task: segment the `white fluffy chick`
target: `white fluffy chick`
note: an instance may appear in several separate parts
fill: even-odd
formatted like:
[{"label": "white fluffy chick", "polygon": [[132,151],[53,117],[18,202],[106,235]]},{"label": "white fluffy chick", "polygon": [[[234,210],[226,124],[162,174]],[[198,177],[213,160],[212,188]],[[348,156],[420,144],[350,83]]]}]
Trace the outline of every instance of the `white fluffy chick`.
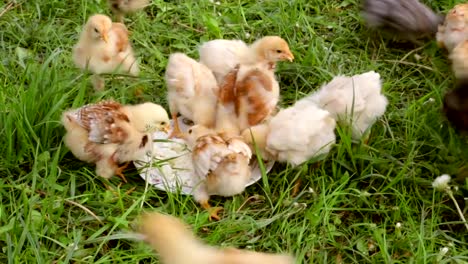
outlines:
[{"label": "white fluffy chick", "polygon": [[210,214],[210,220],[214,219],[219,220],[218,212],[223,208],[212,208],[208,202],[211,195],[232,196],[243,192],[247,184],[251,177],[251,169],[249,165],[252,153],[248,145],[239,136],[233,137],[218,133],[201,125],[194,125],[188,131],[187,143],[192,150],[192,159],[194,170],[194,190],[193,197],[203,208],[207,209]]},{"label": "white fluffy chick", "polygon": [[124,21],[124,15],[127,14],[136,12],[141,10],[147,6],[149,5],[149,0],[108,0],[108,3],[111,9],[116,16],[117,21],[121,23],[125,22]]},{"label": "white fluffy chick", "polygon": [[263,158],[271,161],[271,159],[282,162],[287,162],[294,166],[297,166],[310,159],[328,153],[336,141],[336,137],[334,131],[336,124],[335,120],[328,111],[321,109],[313,103],[298,101],[296,104],[280,111],[268,121],[262,124],[247,129],[242,132],[242,136],[253,150],[256,144]]},{"label": "white fluffy chick", "polygon": [[108,16],[98,14],[90,17],[87,22],[77,44],[73,47],[73,59],[76,66],[84,70],[88,70],[95,74],[93,77],[93,85],[96,90],[102,90],[104,87],[104,81],[100,74],[109,73],[124,73],[136,76],[139,74],[138,64],[134,56],[132,48],[128,38],[128,31],[124,24],[118,23],[113,23]]},{"label": "white fluffy chick", "polygon": [[307,104],[311,102],[330,112],[336,120],[351,127],[352,129],[352,138],[356,140],[360,140],[376,121],[380,117],[384,114],[389,101],[381,92],[382,83],[379,74],[373,71],[370,71],[365,73],[352,76],[353,77],[339,76],[333,78],[331,82],[323,86],[316,92],[301,100],[301,103]]},{"label": "white fluffy chick", "polygon": [[125,106],[113,101],[105,101],[95,104],[86,105],[80,108],[66,111],[62,116],[62,123],[67,131],[64,140],[65,144],[78,159],[90,163],[96,163],[96,169],[97,175],[105,178],[109,178],[116,175],[127,181],[122,173],[123,169],[127,166],[118,167],[118,163],[128,162],[140,158],[151,146],[149,132],[161,129],[167,132],[169,128],[169,119],[167,113],[163,108],[152,103],[148,103],[132,106],[129,105]]},{"label": "white fluffy chick", "polygon": [[265,36],[249,46],[244,42],[240,40],[230,40],[220,39],[209,41],[201,45],[199,49],[200,61],[202,63],[212,70],[218,82],[221,83],[225,75],[229,73],[237,64],[246,65],[250,65],[259,63],[269,65],[270,69],[274,69],[277,62],[286,60],[293,61],[294,57],[286,41],[280,37],[276,36]]},{"label": "white fluffy chick", "polygon": [[187,225],[176,217],[154,212],[152,213],[146,213],[142,215],[139,228],[139,233],[143,234],[145,240],[158,254],[161,259],[161,263],[168,264],[217,264],[221,263],[242,264],[292,264],[296,262],[291,255],[264,253],[244,250],[240,250],[233,248],[218,248],[207,245],[195,237],[193,233]]},{"label": "white fluffy chick", "polygon": [[213,127],[215,122],[216,108],[218,90],[218,85],[214,76],[210,69],[182,53],[175,53],[170,55],[165,75],[165,79],[168,87],[168,101],[170,110],[174,125],[174,130],[170,137],[185,137],[178,126],[177,117],[178,113],[198,124],[208,127]]},{"label": "white fluffy chick", "polygon": [[436,35],[437,42],[439,46],[445,48],[450,52],[460,43],[468,39],[468,3],[456,5],[449,11],[445,18],[443,25],[439,25],[437,34]]}]

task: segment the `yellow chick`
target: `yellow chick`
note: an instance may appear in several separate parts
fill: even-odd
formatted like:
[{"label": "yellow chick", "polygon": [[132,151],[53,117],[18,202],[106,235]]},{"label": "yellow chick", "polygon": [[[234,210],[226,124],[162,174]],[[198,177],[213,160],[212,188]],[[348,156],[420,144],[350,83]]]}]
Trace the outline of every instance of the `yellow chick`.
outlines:
[{"label": "yellow chick", "polygon": [[463,4],[459,4],[449,11],[445,18],[443,25],[439,25],[437,34],[436,35],[437,42],[439,46],[445,48],[450,52],[460,43],[468,39],[468,28],[467,24],[468,20],[468,2]]},{"label": "yellow chick", "polygon": [[336,139],[334,131],[336,124],[335,120],[329,112],[321,109],[313,103],[307,102],[300,100],[290,107],[281,110],[267,122],[244,130],[242,136],[252,149],[257,146],[263,158],[267,160],[275,160],[281,162],[287,162],[295,166],[297,166],[310,159],[317,156],[327,154],[335,143]]},{"label": "yellow chick", "polygon": [[295,263],[295,259],[291,255],[281,254],[263,253],[232,248],[227,248],[223,249],[210,246],[204,243],[195,237],[193,233],[187,225],[177,218],[167,215],[154,212],[155,213],[146,213],[142,215],[139,231],[145,237],[145,241],[156,251],[164,264],[212,264],[216,263],[231,264],[291,264]]},{"label": "yellow chick", "polygon": [[62,123],[67,131],[64,138],[64,143],[78,159],[90,163],[94,163],[97,165],[96,170],[97,175],[108,179],[114,175],[120,176],[126,183],[126,180],[122,172],[128,164],[118,168],[117,164],[132,161],[143,155],[151,146],[149,133],[156,129],[169,131],[169,119],[167,113],[163,108],[157,105],[150,103],[132,106],[125,106],[113,101],[105,101],[95,104],[86,105],[80,108],[64,112],[62,116]]},{"label": "yellow chick", "polygon": [[226,130],[239,132],[249,127],[254,126],[268,119],[275,111],[278,103],[280,94],[279,89],[279,85],[274,75],[273,71],[269,70],[267,66],[263,64],[257,64],[253,65],[239,65],[225,76],[225,82],[221,85],[217,110],[216,128],[218,132]]},{"label": "yellow chick", "polygon": [[198,124],[208,127],[213,127],[215,120],[215,114],[218,90],[218,84],[210,69],[192,59],[186,55],[181,53],[175,53],[170,55],[165,74],[165,78],[168,88],[168,94],[167,96],[170,110],[174,125],[174,129],[170,136],[173,137],[185,137],[178,126],[177,117],[178,113]]},{"label": "yellow chick", "polygon": [[210,220],[214,219],[219,220],[218,212],[223,208],[219,207],[213,208],[208,203],[210,195],[231,196],[242,193],[251,177],[251,170],[249,163],[252,153],[248,145],[239,137],[231,137],[221,133],[217,133],[212,130],[200,125],[194,125],[188,131],[187,143],[192,150],[192,159],[194,170],[194,188],[193,198],[205,209],[210,213]]},{"label": "yellow chick", "polygon": [[113,23],[110,18],[104,15],[98,14],[90,17],[87,22],[77,44],[73,47],[73,59],[76,66],[84,70],[88,70],[95,74],[93,77],[93,85],[96,90],[102,90],[104,87],[104,81],[100,74],[107,73],[126,73],[137,77],[139,71],[138,64],[134,56],[132,48],[128,39],[128,31],[124,24],[118,23]]},{"label": "yellow chick", "polygon": [[286,60],[293,61],[294,56],[290,50],[287,42],[279,36],[266,36],[256,41],[249,46],[244,42],[240,40],[228,40],[220,39],[209,41],[201,45],[199,49],[200,61],[202,63],[212,70],[218,82],[221,83],[225,75],[229,73],[237,64],[246,65],[250,65],[258,63],[268,65],[269,69],[274,69],[277,62]]},{"label": "yellow chick", "polygon": [[149,5],[149,0],[108,0],[108,3],[111,9],[115,15],[118,22],[123,23],[124,21],[124,15],[127,14],[136,12],[141,10],[147,6]]},{"label": "yellow chick", "polygon": [[451,60],[452,64],[452,69],[457,79],[466,79],[468,76],[468,40],[465,40],[460,43],[454,48],[449,56]]}]

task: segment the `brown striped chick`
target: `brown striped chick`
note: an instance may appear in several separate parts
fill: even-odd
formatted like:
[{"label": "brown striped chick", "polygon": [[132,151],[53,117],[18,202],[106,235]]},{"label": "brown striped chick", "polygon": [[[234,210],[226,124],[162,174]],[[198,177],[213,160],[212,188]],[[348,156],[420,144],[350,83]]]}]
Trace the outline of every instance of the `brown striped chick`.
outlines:
[{"label": "brown striped chick", "polygon": [[120,176],[126,183],[126,180],[122,172],[128,164],[122,167],[118,167],[118,163],[125,163],[139,158],[152,146],[148,132],[153,132],[148,128],[160,129],[168,131],[169,121],[167,114],[163,108],[154,104],[148,103],[132,106],[125,106],[113,101],[105,101],[95,104],[86,105],[80,108],[66,111],[62,116],[62,123],[67,131],[64,138],[64,143],[78,159],[90,163],[96,163],[96,174],[105,178],[109,178],[115,175]]},{"label": "brown striped chick", "polygon": [[277,254],[257,252],[232,248],[218,248],[207,245],[197,238],[185,223],[175,217],[154,212],[155,213],[146,213],[142,215],[139,228],[139,232],[143,235],[144,239],[158,254],[163,264],[212,264],[216,263],[231,264],[292,264],[296,262],[292,256],[284,254]]},{"label": "brown striped chick", "polygon": [[121,23],[124,23],[124,16],[127,14],[134,13],[143,9],[147,6],[149,5],[149,0],[108,0],[108,4],[112,11],[115,15],[116,16],[116,20]]},{"label": "brown striped chick", "polygon": [[[253,66],[241,65],[235,68],[227,75],[219,93],[219,101],[217,111],[216,129],[221,132],[226,130],[237,132],[237,135],[246,128],[257,125],[266,120],[275,112],[279,99],[279,85],[274,75],[273,71],[269,70],[265,65],[257,64]],[[235,125],[233,129],[233,122],[237,122]]]},{"label": "brown striped chick", "polygon": [[225,76],[238,64],[245,65],[266,64],[272,71],[275,67],[277,62],[286,60],[290,61],[294,61],[294,56],[290,50],[287,42],[279,36],[265,36],[249,46],[244,42],[240,40],[232,40],[218,39],[207,42],[200,46],[199,50],[200,58],[200,62],[202,63],[212,70],[218,82],[221,83]]},{"label": "brown striped chick", "polygon": [[194,125],[188,131],[187,141],[192,150],[192,159],[194,170],[194,190],[193,197],[204,209],[208,210],[210,220],[214,219],[219,220],[218,212],[223,208],[219,207],[213,208],[209,205],[209,199],[211,195],[232,196],[242,193],[251,177],[251,170],[249,163],[252,153],[248,145],[239,137],[229,137],[225,134],[221,133],[217,133],[212,130],[200,125]]},{"label": "brown striped chick", "polygon": [[84,70],[88,70],[94,73],[93,80],[93,85],[96,90],[103,90],[104,86],[104,80],[99,74],[112,73],[124,73],[137,76],[139,72],[138,64],[134,56],[133,51],[128,38],[128,31],[125,25],[120,23],[113,23],[110,18],[104,15],[98,14],[90,17],[87,22],[77,44],[73,47],[73,59],[76,66]]},{"label": "brown striped chick", "polygon": [[215,112],[217,100],[218,88],[217,82],[210,69],[182,53],[175,53],[170,55],[166,70],[165,77],[168,89],[168,101],[170,110],[174,125],[174,130],[169,137],[185,137],[178,126],[177,117],[179,113],[185,117],[191,120],[195,123],[208,127],[213,127],[215,120]]},{"label": "brown striped chick", "polygon": [[450,52],[460,43],[468,39],[468,3],[456,5],[449,11],[445,18],[443,25],[439,25],[437,34],[436,35],[437,42],[439,46],[445,48]]}]

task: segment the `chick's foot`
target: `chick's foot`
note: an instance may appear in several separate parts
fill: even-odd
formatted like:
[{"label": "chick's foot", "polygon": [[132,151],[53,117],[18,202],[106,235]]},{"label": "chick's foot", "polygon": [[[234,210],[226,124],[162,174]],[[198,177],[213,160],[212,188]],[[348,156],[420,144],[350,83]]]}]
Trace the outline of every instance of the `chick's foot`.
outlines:
[{"label": "chick's foot", "polygon": [[115,175],[119,177],[126,183],[127,183],[127,181],[123,173],[124,170],[129,166],[130,162],[125,163],[123,166],[118,167],[115,172]]},{"label": "chick's foot", "polygon": [[223,207],[211,207],[207,200],[206,202],[202,202],[201,205],[209,214],[209,220],[212,221],[214,219],[218,221],[220,220],[218,213],[223,210]]}]

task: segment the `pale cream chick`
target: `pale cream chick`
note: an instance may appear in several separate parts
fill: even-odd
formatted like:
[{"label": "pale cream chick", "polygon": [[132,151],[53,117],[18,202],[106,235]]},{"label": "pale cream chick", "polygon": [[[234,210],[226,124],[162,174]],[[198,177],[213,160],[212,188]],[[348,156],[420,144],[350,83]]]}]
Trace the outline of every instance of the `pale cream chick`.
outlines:
[{"label": "pale cream chick", "polygon": [[218,85],[210,69],[194,60],[182,53],[175,53],[170,55],[165,75],[165,79],[168,87],[168,102],[172,118],[174,121],[174,130],[170,137],[185,137],[178,126],[177,117],[178,113],[198,124],[209,127],[213,127],[215,122],[217,95],[219,91]]},{"label": "pale cream chick", "polygon": [[291,264],[295,263],[295,259],[291,255],[281,254],[263,253],[231,248],[218,248],[207,245],[194,236],[193,231],[184,223],[175,217],[158,213],[147,213],[142,216],[139,232],[144,235],[145,239],[158,254],[162,263],[167,264],[265,264]]},{"label": "pale cream chick", "polygon": [[336,123],[330,113],[309,102],[304,104],[301,100],[294,105],[281,110],[267,122],[243,131],[242,136],[253,150],[256,145],[264,159],[290,163],[294,166],[297,166],[308,160],[328,153],[336,141],[336,137],[334,131]]},{"label": "pale cream chick", "polygon": [[149,0],[108,0],[108,4],[111,9],[115,15],[118,22],[123,23],[124,21],[124,15],[134,13],[143,9],[147,6],[149,5]]},{"label": "pale cream chick", "polygon": [[66,111],[62,116],[62,123],[67,131],[64,138],[65,144],[78,159],[90,163],[96,163],[97,167],[96,170],[98,175],[102,177],[109,178],[114,175],[118,175],[125,181],[122,171],[126,166],[118,167],[118,163],[128,162],[139,158],[147,152],[152,145],[150,141],[150,134],[146,134],[158,129],[169,130],[169,119],[166,111],[160,106],[150,103],[133,106],[125,106],[113,101],[105,101],[95,104],[86,105],[80,108]]},{"label": "pale cream chick", "polygon": [[84,70],[88,70],[96,75],[93,76],[93,85],[96,90],[102,90],[104,87],[104,81],[100,74],[109,73],[123,73],[137,76],[139,72],[138,64],[134,56],[132,48],[128,38],[128,31],[124,24],[118,23],[113,23],[110,18],[104,15],[98,14],[90,17],[87,22],[77,44],[73,47],[73,59],[76,66]]},{"label": "pale cream chick", "polygon": [[443,25],[439,25],[437,34],[436,35],[437,42],[439,46],[445,48],[450,52],[459,44],[464,41],[468,39],[468,4],[467,3],[463,4],[459,4],[450,10],[446,16]]},{"label": "pale cream chick", "polygon": [[213,218],[219,220],[218,211],[223,208],[211,208],[208,202],[211,195],[232,196],[243,192],[251,176],[251,169],[249,165],[252,153],[248,145],[239,136],[233,137],[223,133],[217,133],[212,130],[201,125],[194,125],[188,131],[187,142],[192,151],[192,159],[194,170],[194,191],[193,198],[210,212],[210,220]]},{"label": "pale cream chick", "polygon": [[200,62],[202,63],[212,70],[218,82],[221,83],[225,76],[238,64],[245,65],[262,64],[268,66],[269,69],[274,69],[277,62],[286,60],[293,61],[294,56],[290,50],[287,42],[279,36],[266,36],[256,41],[249,46],[241,40],[228,40],[220,39],[209,41],[200,46],[199,50],[200,58]]},{"label": "pale cream chick", "polygon": [[[371,127],[385,112],[388,102],[387,98],[381,93],[382,84],[379,73],[372,71],[361,74],[355,75],[351,77],[342,76],[338,76],[332,79],[332,81],[322,87],[316,92],[310,95],[300,102],[307,104],[311,103],[315,104],[331,113],[334,118],[341,123],[352,128],[352,138],[356,140],[360,139],[368,133]],[[367,135],[365,140],[367,142]]]}]

